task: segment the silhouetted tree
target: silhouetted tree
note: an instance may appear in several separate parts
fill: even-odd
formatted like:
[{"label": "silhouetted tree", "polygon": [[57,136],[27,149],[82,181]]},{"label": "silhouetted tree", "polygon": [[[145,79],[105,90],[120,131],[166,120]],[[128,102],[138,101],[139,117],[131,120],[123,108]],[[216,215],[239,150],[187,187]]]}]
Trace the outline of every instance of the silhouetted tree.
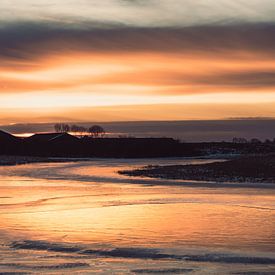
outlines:
[{"label": "silhouetted tree", "polygon": [[88,129],[82,126],[76,125],[71,125],[70,130],[71,128],[71,132],[76,133],[81,136],[84,136],[88,131]]},{"label": "silhouetted tree", "polygon": [[54,128],[56,132],[61,132],[61,125],[62,124],[58,123],[54,125]]},{"label": "silhouetted tree", "polygon": [[78,131],[79,133],[82,137],[85,136],[86,133],[88,133],[88,129],[82,126],[79,126]]},{"label": "silhouetted tree", "polygon": [[67,124],[61,123],[56,124],[54,125],[55,131],[61,133],[65,133],[70,131],[70,126]]},{"label": "silhouetted tree", "polygon": [[261,140],[260,140],[256,138],[252,138],[250,142],[254,144],[261,144]]},{"label": "silhouetted tree", "polygon": [[91,136],[96,138],[99,137],[103,137],[105,135],[105,131],[102,127],[98,125],[93,125],[95,126],[91,126],[88,130],[88,132],[89,132]]},{"label": "silhouetted tree", "polygon": [[242,143],[240,144],[248,143],[247,139],[243,138],[238,138],[234,137],[232,141],[234,143]]},{"label": "silhouetted tree", "polygon": [[75,133],[79,132],[79,126],[77,125],[71,125],[70,129],[71,127],[71,132]]},{"label": "silhouetted tree", "polygon": [[63,132],[69,132],[70,130],[70,126],[67,124],[63,124]]}]

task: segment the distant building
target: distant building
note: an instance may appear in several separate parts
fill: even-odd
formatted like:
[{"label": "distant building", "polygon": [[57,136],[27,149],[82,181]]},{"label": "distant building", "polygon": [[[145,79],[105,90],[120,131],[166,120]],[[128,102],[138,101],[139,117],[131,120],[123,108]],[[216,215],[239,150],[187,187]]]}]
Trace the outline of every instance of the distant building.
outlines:
[{"label": "distant building", "polygon": [[0,130],[0,153],[3,154],[8,154],[12,153],[12,154],[18,151],[19,145],[19,138],[16,137],[6,132]]},{"label": "distant building", "polygon": [[28,140],[26,141],[37,143],[66,143],[75,142],[79,140],[78,138],[74,136],[67,133],[38,133],[40,134],[35,134],[26,139]]},{"label": "distant building", "polygon": [[1,130],[0,131],[0,142],[13,142],[18,141],[18,138],[14,136],[13,135],[8,133]]},{"label": "distant building", "polygon": [[40,156],[61,156],[68,157],[77,154],[79,151],[79,138],[76,137],[67,133],[42,133],[36,134],[30,137],[25,139],[24,145],[24,149],[27,155],[28,154]]}]

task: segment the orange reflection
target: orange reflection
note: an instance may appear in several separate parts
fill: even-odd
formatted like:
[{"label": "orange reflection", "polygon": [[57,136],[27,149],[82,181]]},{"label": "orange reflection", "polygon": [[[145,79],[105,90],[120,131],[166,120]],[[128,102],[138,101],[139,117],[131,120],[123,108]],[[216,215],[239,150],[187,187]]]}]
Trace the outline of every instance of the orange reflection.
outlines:
[{"label": "orange reflection", "polygon": [[[271,251],[274,244],[272,216],[273,212],[268,210],[273,204],[273,196],[270,191],[222,189],[217,190],[213,196],[213,190],[198,188],[188,188],[147,186],[123,184],[107,184],[103,182],[90,182],[33,180],[29,182],[24,182],[24,178],[18,179],[7,178],[8,186],[1,186],[1,205],[0,209],[1,221],[1,230],[7,231],[8,235],[16,237],[20,232],[20,237],[32,239],[45,239],[53,241],[68,241],[123,246],[139,246],[174,247],[191,246],[244,249],[248,250],[256,245],[258,249],[265,251]],[[101,166],[101,174],[108,177],[113,173],[114,168]],[[61,163],[52,166],[61,169],[66,174],[73,169],[70,165],[64,169]],[[92,174],[93,168],[88,172],[82,171],[83,174]],[[79,170],[73,170],[73,175]],[[33,168],[30,164],[28,169]]]}]

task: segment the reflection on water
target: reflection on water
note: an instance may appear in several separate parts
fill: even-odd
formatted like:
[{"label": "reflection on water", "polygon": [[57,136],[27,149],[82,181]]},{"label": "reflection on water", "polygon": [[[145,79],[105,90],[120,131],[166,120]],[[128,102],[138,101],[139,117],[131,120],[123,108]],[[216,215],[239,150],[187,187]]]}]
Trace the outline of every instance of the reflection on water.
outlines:
[{"label": "reflection on water", "polygon": [[115,173],[119,170],[151,164],[167,164],[196,162],[200,160],[96,160],[88,162],[43,164],[32,164],[13,167],[0,167],[0,271],[5,272],[64,274],[65,272],[98,273],[127,274],[141,273],[146,274],[158,273],[191,274],[241,274],[245,272],[275,272],[275,231],[274,216],[275,210],[274,189],[222,188],[210,188],[163,185],[163,180],[129,178]]}]

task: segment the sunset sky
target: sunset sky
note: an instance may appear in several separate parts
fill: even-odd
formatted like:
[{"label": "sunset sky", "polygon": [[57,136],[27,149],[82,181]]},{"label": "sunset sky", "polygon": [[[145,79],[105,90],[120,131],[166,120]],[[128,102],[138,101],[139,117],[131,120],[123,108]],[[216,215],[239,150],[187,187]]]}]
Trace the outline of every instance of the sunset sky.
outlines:
[{"label": "sunset sky", "polygon": [[72,121],[164,120],[209,119],[218,119],[238,117],[275,117],[275,7],[274,0],[102,0],[1,0],[0,5],[0,123]]}]

